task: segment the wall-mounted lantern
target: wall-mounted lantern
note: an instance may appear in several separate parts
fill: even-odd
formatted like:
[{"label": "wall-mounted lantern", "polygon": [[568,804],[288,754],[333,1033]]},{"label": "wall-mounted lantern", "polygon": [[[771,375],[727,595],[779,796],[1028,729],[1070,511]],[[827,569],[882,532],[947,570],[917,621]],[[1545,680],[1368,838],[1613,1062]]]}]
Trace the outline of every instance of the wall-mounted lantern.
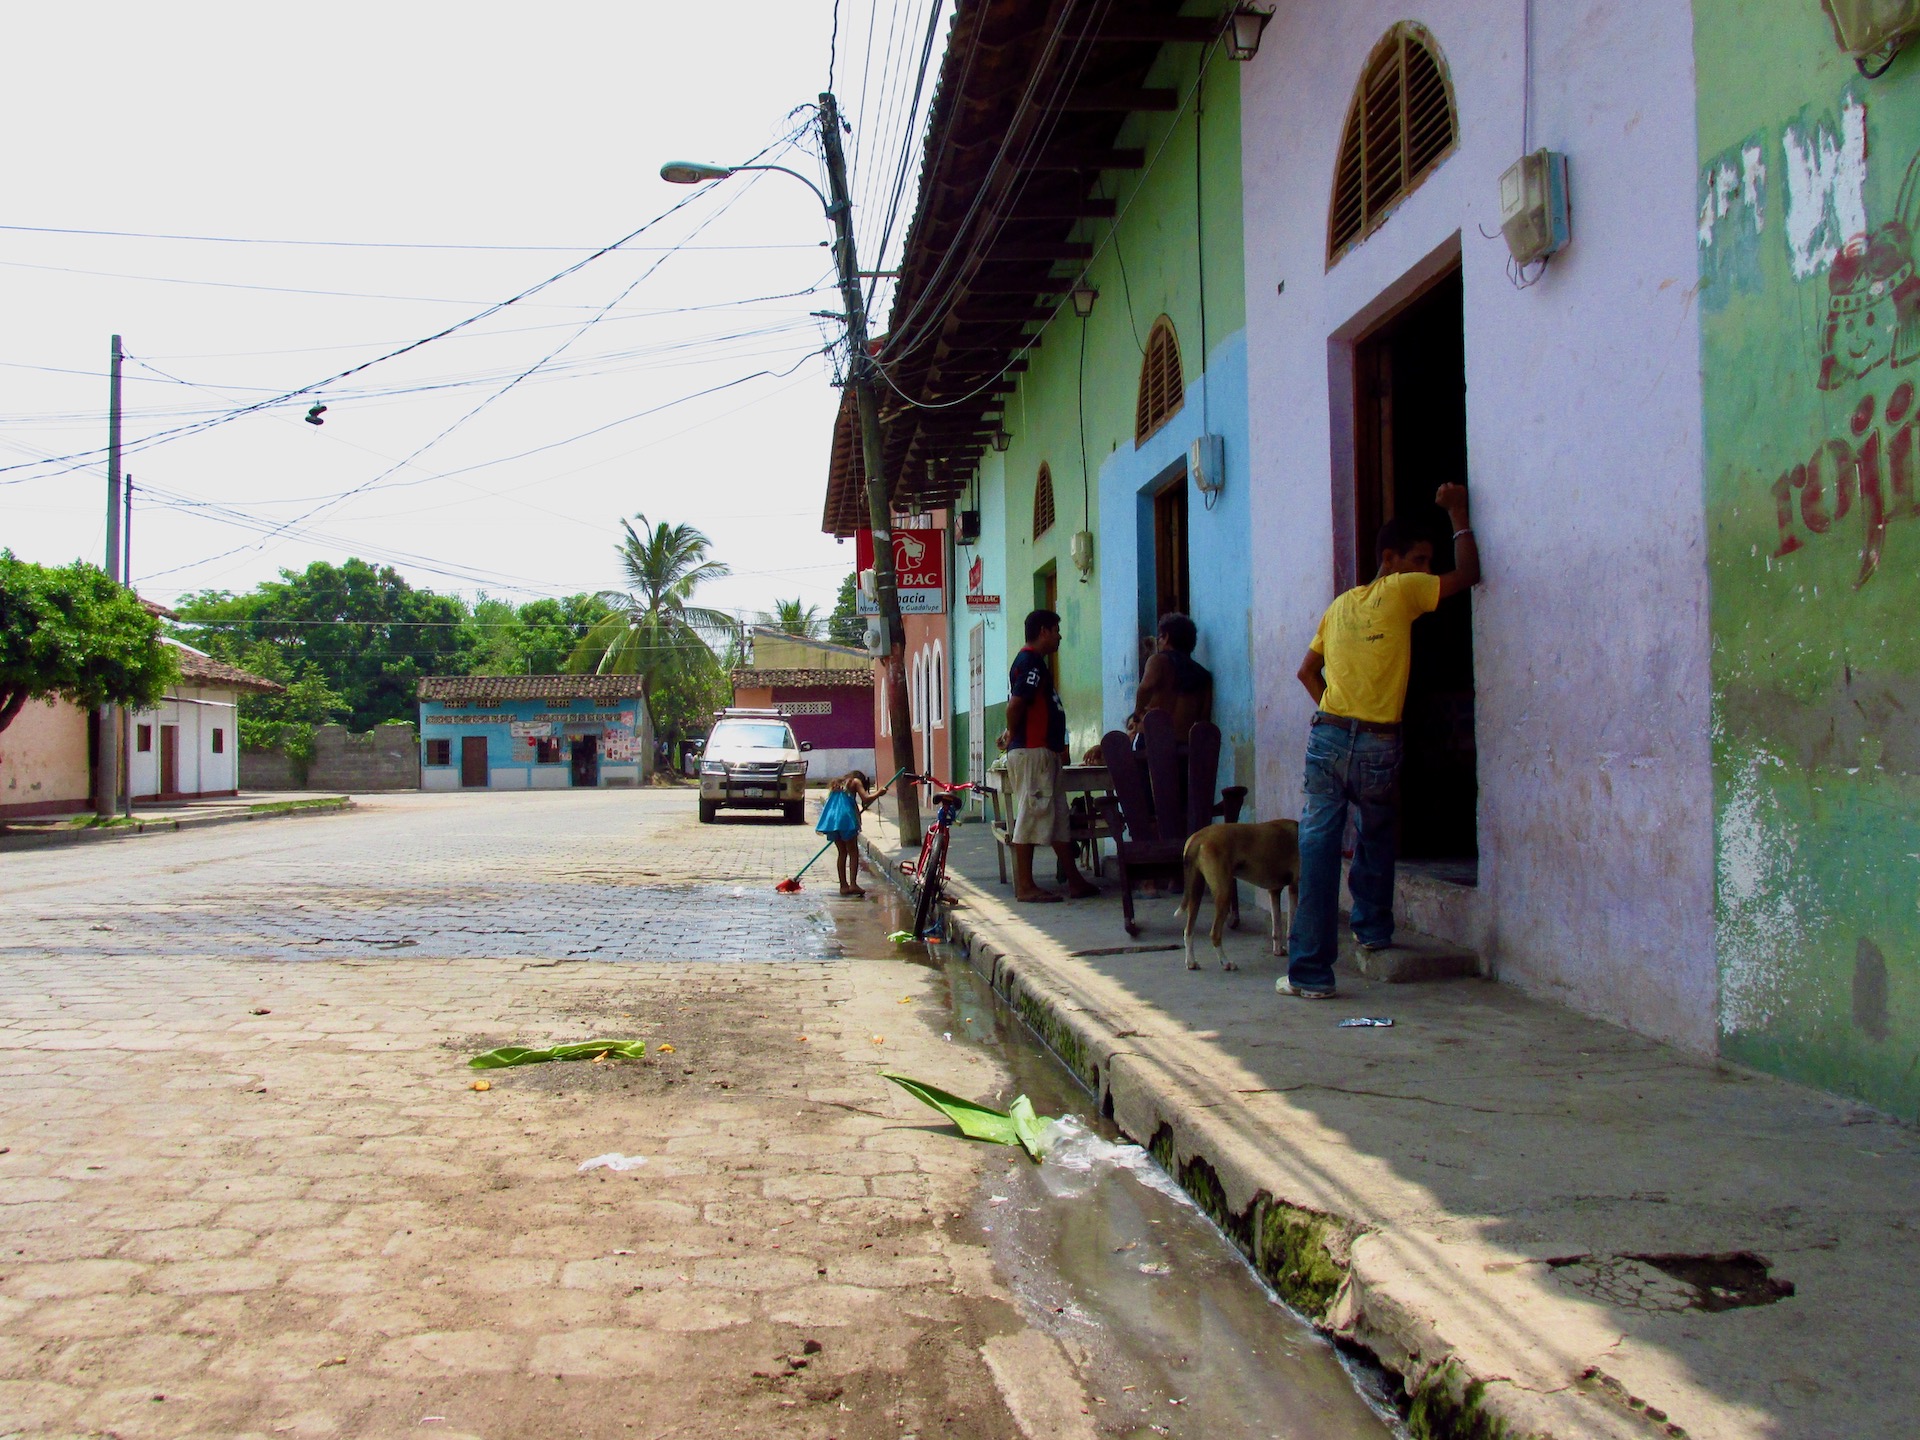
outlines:
[{"label": "wall-mounted lantern", "polygon": [[1263,9],[1249,4],[1239,4],[1229,14],[1225,35],[1229,59],[1243,62],[1252,60],[1257,54],[1264,30],[1273,17],[1272,8]]},{"label": "wall-mounted lantern", "polygon": [[1002,422],[995,430],[992,436],[992,443],[994,451],[1004,453],[1009,449],[1012,437]]},{"label": "wall-mounted lantern", "polygon": [[1083,278],[1069,291],[1074,312],[1078,318],[1087,319],[1090,315],[1099,296],[1099,291]]}]

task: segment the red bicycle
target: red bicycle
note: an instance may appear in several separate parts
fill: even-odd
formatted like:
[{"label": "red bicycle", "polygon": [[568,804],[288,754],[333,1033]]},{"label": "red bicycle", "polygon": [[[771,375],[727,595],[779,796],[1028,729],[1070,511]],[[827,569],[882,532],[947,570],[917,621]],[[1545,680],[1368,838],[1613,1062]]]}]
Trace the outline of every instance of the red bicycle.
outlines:
[{"label": "red bicycle", "polygon": [[933,817],[925,832],[918,860],[901,862],[902,873],[917,881],[917,888],[913,934],[915,939],[925,939],[936,921],[938,903],[943,891],[951,826],[965,795],[977,788],[973,783],[949,784],[929,774],[907,777],[915,783],[924,784],[933,792]]}]

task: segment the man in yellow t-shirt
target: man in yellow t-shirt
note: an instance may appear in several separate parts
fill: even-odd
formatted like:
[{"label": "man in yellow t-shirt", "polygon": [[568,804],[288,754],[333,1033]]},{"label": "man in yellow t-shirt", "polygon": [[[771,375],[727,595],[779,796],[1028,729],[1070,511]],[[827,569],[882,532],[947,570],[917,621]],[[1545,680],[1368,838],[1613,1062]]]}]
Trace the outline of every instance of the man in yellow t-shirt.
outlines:
[{"label": "man in yellow t-shirt", "polygon": [[1361,947],[1381,950],[1392,944],[1394,873],[1402,717],[1410,667],[1412,623],[1447,598],[1477,584],[1481,572],[1464,485],[1441,486],[1435,500],[1452,521],[1455,568],[1443,577],[1433,574],[1434,543],[1401,517],[1382,526],[1377,542],[1378,574],[1373,581],[1338,596],[1323,616],[1297,676],[1317,705],[1309,736],[1305,768],[1305,802],[1300,820],[1298,905],[1291,927],[1288,975],[1275,983],[1279,993],[1310,999],[1329,998],[1336,992],[1332,966],[1337,955],[1339,867],[1348,806],[1356,808],[1357,834],[1349,877],[1352,931]]}]

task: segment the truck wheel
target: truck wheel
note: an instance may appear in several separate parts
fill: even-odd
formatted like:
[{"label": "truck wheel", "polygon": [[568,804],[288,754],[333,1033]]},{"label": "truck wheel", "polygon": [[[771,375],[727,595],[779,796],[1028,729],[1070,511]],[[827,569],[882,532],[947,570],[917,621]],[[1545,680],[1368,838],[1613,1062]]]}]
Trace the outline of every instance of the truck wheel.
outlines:
[{"label": "truck wheel", "polygon": [[710,824],[714,822],[718,808],[718,802],[703,799],[698,802],[700,824]]},{"label": "truck wheel", "polygon": [[785,824],[799,824],[804,823],[805,813],[805,801],[787,802],[782,805]]}]

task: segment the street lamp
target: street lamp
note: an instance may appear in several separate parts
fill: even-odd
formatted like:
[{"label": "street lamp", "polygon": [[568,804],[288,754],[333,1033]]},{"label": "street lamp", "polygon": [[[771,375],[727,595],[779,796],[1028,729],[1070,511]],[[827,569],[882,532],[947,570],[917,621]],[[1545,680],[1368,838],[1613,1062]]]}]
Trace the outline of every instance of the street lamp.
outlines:
[{"label": "street lamp", "polygon": [[1084,278],[1069,291],[1075,315],[1084,320],[1090,316],[1095,303],[1099,297],[1099,291]]},{"label": "street lamp", "polygon": [[[904,666],[906,639],[895,576],[891,502],[884,472],[884,439],[880,421],[876,375],[878,365],[869,342],[865,304],[861,288],[837,101],[829,91],[819,95],[818,122],[832,201],[809,177],[782,165],[760,164],[725,166],[680,160],[663,164],[659,175],[668,183],[691,185],[725,179],[744,171],[777,171],[800,181],[816,195],[835,231],[834,253],[845,312],[849,357],[847,384],[853,391],[859,423],[869,525],[873,538],[876,600],[887,646],[887,700],[894,761],[899,775],[915,773],[914,730]],[[922,837],[917,788],[910,782],[896,791],[901,844],[917,847]]]},{"label": "street lamp", "polygon": [[1238,4],[1229,14],[1226,34],[1228,58],[1241,62],[1253,60],[1258,51],[1264,29],[1274,16],[1272,8],[1262,9],[1250,4]]}]

